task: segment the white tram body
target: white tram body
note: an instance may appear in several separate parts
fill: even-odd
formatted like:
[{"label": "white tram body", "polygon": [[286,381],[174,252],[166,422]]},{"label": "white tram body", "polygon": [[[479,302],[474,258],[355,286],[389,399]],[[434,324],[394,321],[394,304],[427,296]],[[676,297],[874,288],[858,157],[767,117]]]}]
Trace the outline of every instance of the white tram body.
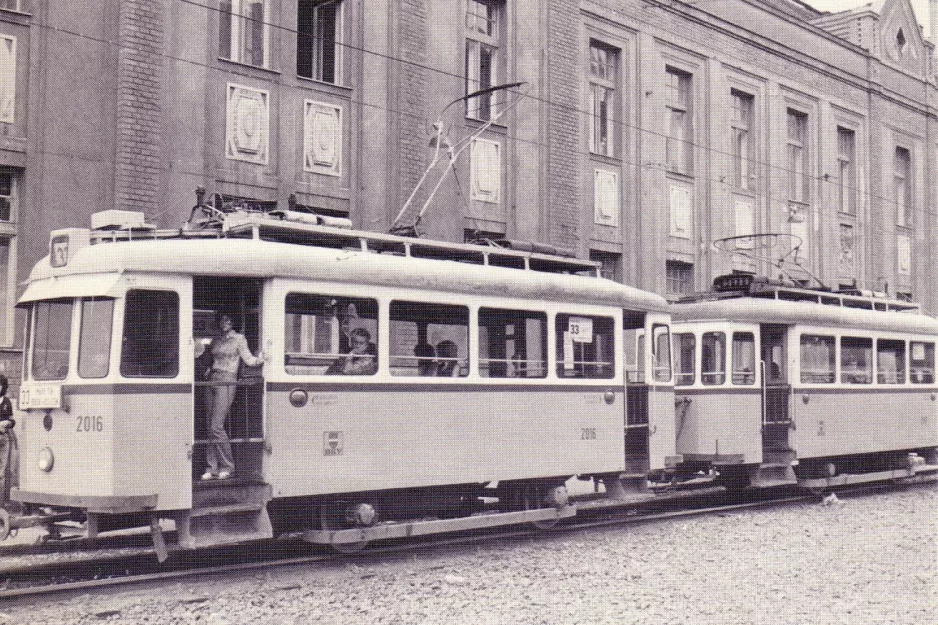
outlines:
[{"label": "white tram body", "polygon": [[676,448],[689,470],[716,469],[733,481],[765,486],[796,482],[809,487],[824,487],[889,478],[911,477],[938,470],[938,385],[935,378],[935,345],[938,338],[938,321],[905,302],[756,283],[750,291],[734,294],[725,292],[672,306],[677,418]]},{"label": "white tram body", "polygon": [[[573,514],[560,489],[571,475],[609,480],[664,470],[676,464],[668,307],[661,297],[597,277],[532,270],[539,264],[584,270],[585,261],[551,259],[540,255],[483,248],[281,222],[265,215],[231,215],[222,233],[100,232],[75,229],[53,232],[51,255],[35,266],[19,304],[30,311],[20,408],[27,412],[20,427],[21,478],[13,497],[31,507],[80,512],[88,517],[89,533],[148,518],[157,538],[160,519],[175,519],[183,544],[196,545],[269,536],[279,528],[308,530],[311,541],[338,543],[400,535],[372,523],[390,508],[416,508],[414,518],[456,502],[469,507],[488,493],[502,498],[506,522],[547,520]],[[213,334],[213,312],[233,309],[253,351],[266,354],[262,369],[243,366],[229,426],[237,467],[234,481],[200,483],[206,439],[202,403],[204,363],[195,357]],[[368,329],[378,367],[371,375],[335,375],[330,369],[351,326]],[[443,341],[451,343],[453,372],[446,377],[421,375],[416,342],[435,344],[441,361]],[[645,335],[658,337],[657,346],[629,355],[624,346]],[[336,507],[339,523],[322,521],[327,507]],[[461,524],[439,525],[440,531],[471,526],[478,513]],[[400,512],[395,526],[417,533]],[[629,417],[633,404],[646,413]],[[448,262],[449,255],[471,262]]]}]

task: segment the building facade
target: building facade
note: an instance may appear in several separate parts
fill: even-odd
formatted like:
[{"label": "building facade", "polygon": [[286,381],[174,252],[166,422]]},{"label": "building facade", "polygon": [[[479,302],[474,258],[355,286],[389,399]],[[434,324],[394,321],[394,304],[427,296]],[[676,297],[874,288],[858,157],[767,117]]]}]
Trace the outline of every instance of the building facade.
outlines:
[{"label": "building facade", "polygon": [[[543,242],[600,261],[607,276],[675,298],[707,287],[714,276],[733,271],[778,272],[762,259],[783,259],[792,279],[879,290],[920,300],[931,313],[938,312],[934,265],[938,256],[938,128],[933,44],[924,40],[908,0],[882,0],[852,11],[821,13],[796,0],[548,0],[104,0],[75,3],[38,0],[0,0],[0,346],[19,345],[13,306],[18,284],[46,251],[50,229],[88,225],[90,213],[109,208],[143,211],[159,227],[176,227],[187,217],[199,186],[219,200],[348,216],[358,228],[379,231],[414,225],[427,236],[456,241],[496,237]],[[417,187],[439,146],[454,166],[432,194],[449,161],[445,157]],[[505,84],[514,85],[467,99],[466,94]]]}]

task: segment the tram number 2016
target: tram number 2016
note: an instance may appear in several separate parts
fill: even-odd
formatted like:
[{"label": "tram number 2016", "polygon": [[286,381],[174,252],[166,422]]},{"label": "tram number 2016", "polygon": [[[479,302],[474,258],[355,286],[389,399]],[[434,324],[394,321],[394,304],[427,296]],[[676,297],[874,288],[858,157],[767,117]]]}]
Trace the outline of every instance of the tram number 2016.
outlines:
[{"label": "tram number 2016", "polygon": [[581,428],[581,440],[596,440],[597,436],[595,428]]},{"label": "tram number 2016", "polygon": [[100,432],[104,430],[103,416],[79,416],[77,419],[77,425],[76,432]]}]

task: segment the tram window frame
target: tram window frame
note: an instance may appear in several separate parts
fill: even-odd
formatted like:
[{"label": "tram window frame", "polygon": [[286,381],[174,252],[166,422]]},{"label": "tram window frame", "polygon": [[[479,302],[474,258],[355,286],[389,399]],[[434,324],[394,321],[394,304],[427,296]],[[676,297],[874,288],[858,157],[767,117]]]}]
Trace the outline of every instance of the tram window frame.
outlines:
[{"label": "tram window frame", "polygon": [[[286,294],[284,301],[284,370],[288,375],[301,376],[320,376],[349,375],[353,377],[368,377],[376,375],[379,369],[378,344],[380,324],[380,306],[378,300],[374,298],[299,291],[292,291]],[[343,373],[344,361],[351,348],[351,332],[361,328],[370,334],[368,353],[373,356],[375,366],[349,374]],[[328,331],[328,349],[336,351],[318,351],[320,342],[320,322],[322,331]],[[301,347],[311,341],[314,352],[291,350],[291,346]],[[303,322],[303,316],[312,317],[311,321]],[[322,321],[317,321],[317,317],[322,317]],[[307,331],[304,337],[304,324]]]},{"label": "tram window frame", "polygon": [[[846,384],[872,384],[874,379],[874,372],[873,339],[868,337],[841,336],[840,341],[840,382]],[[857,362],[848,362],[848,358]]]},{"label": "tram window frame", "polygon": [[[732,332],[731,355],[731,380],[733,385],[741,385],[745,386],[754,385],[756,381],[756,359],[755,336],[754,332],[748,331]],[[744,352],[743,345],[748,345]]]},{"label": "tram window frame", "polygon": [[[910,341],[909,348],[909,360],[910,382],[914,384],[933,384],[935,381],[935,343],[923,341]],[[923,357],[916,359],[916,354],[919,349],[923,349]]]},{"label": "tram window frame", "polygon": [[[834,384],[836,379],[836,337],[832,335],[826,335],[810,333],[801,334],[799,341],[799,354],[800,382],[810,384]],[[820,350],[807,349],[822,345],[828,349],[826,369],[816,356],[821,355]],[[806,358],[810,357],[815,360],[809,362]]]},{"label": "tram window frame", "polygon": [[[80,309],[78,357],[78,376],[84,379],[99,379],[107,377],[110,371],[110,367],[114,312],[116,299],[109,297],[82,298]],[[95,310],[97,304],[106,304],[103,314]]]},{"label": "tram window frame", "polygon": [[655,382],[664,383],[671,382],[673,375],[673,371],[672,367],[673,357],[671,351],[670,326],[663,324],[657,323],[652,325],[652,334],[654,338],[653,367],[653,377]]},{"label": "tram window frame", "polygon": [[[727,376],[726,367],[727,350],[726,339],[726,331],[711,331],[702,333],[701,340],[701,381],[703,385],[716,386],[725,384]],[[717,354],[714,348],[719,348]],[[708,340],[712,342],[708,345]]]},{"label": "tram window frame", "polygon": [[673,333],[673,341],[675,345],[673,349],[674,354],[675,386],[691,386],[695,384],[696,380],[696,356],[697,336],[692,332]]},{"label": "tram window frame", "polygon": [[[176,378],[180,373],[180,297],[176,291],[165,289],[131,289],[125,294],[120,364],[120,375],[126,378]],[[141,310],[134,300],[139,297],[166,298],[161,302],[157,300],[157,305]],[[161,309],[168,312],[167,316],[151,314]],[[154,354],[158,354],[159,358],[150,358]]]},{"label": "tram window frame", "polygon": [[[469,310],[468,306],[405,300],[392,300],[389,307],[389,350],[390,374],[395,377],[467,377],[469,373]],[[454,348],[456,356],[442,356],[442,352]],[[426,350],[426,355],[418,355],[420,346]]]},{"label": "tram window frame", "polygon": [[624,347],[626,378],[627,384],[646,384],[646,379],[645,370],[646,366],[645,362],[646,340],[644,327],[639,328],[626,328],[624,331]]},{"label": "tram window frame", "polygon": [[[615,322],[612,317],[574,313],[560,312],[555,315],[554,322],[556,345],[556,374],[558,378],[568,379],[572,378],[587,379],[610,379],[615,377]],[[591,323],[590,341],[575,340],[575,333],[584,326],[587,319]],[[569,359],[566,349],[568,343],[570,347]],[[580,345],[578,361],[576,345]]]},{"label": "tram window frame", "polygon": [[[72,325],[75,303],[72,299],[40,300],[33,304],[33,325],[30,368],[33,379],[37,381],[57,381],[66,379],[70,370]],[[52,351],[60,353],[64,351],[64,365],[61,358],[53,362],[54,368],[49,370],[50,360],[47,356],[40,358],[41,354],[37,350],[40,344],[42,340],[43,354],[47,354]],[[51,330],[64,330],[64,334],[57,332],[53,335],[53,339],[59,339],[56,346],[49,349]],[[64,314],[53,317],[51,312],[61,306],[67,307]],[[45,309],[51,314],[42,315]],[[45,327],[41,332],[40,323]]]},{"label": "tram window frame", "polygon": [[[876,342],[876,374],[878,383],[888,385],[900,385],[906,383],[906,358],[907,348],[905,340],[898,339],[878,338]],[[893,367],[884,369],[883,365],[892,360]],[[884,358],[885,355],[891,355],[891,358]]]},{"label": "tram window frame", "polygon": [[[547,377],[548,367],[548,353],[547,336],[548,320],[546,312],[530,310],[487,307],[480,307],[478,311],[478,343],[477,347],[478,373],[481,378],[543,379]],[[522,352],[517,350],[523,346]]]}]

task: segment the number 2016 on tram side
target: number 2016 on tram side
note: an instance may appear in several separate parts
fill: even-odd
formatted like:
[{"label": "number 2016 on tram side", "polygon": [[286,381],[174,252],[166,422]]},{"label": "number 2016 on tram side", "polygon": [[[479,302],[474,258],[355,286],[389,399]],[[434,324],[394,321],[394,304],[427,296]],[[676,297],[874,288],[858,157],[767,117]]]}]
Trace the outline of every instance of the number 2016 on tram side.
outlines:
[{"label": "number 2016 on tram side", "polygon": [[[298,533],[313,542],[354,549],[367,541],[522,522],[548,525],[576,512],[564,484],[573,476],[595,480],[611,492],[676,465],[668,309],[661,297],[600,278],[593,263],[558,255],[361,232],[260,213],[234,211],[212,226],[160,232],[145,225],[140,214],[106,211],[91,220],[98,228],[54,231],[50,256],[35,266],[19,304],[30,311],[20,406],[21,478],[13,497],[50,524],[63,519],[83,521],[88,535],[129,526],[151,526],[158,553],[163,557],[162,521],[174,520],[180,544],[188,547]],[[233,387],[234,399],[225,428],[234,450],[235,474],[227,480],[198,480],[207,463],[206,392],[217,386]],[[204,379],[217,310],[228,312],[253,353],[264,352],[263,366],[242,365],[236,382]],[[349,367],[352,336],[358,338],[369,366]]]},{"label": "number 2016 on tram side", "polygon": [[917,304],[864,294],[805,289],[750,276],[735,275],[716,282],[716,290],[672,306],[677,418],[677,452],[683,457],[680,473],[717,472],[727,484],[766,486],[793,484],[819,490],[856,483],[886,480],[920,481],[934,478],[938,470],[938,386],[935,374],[938,321],[921,313]]}]

